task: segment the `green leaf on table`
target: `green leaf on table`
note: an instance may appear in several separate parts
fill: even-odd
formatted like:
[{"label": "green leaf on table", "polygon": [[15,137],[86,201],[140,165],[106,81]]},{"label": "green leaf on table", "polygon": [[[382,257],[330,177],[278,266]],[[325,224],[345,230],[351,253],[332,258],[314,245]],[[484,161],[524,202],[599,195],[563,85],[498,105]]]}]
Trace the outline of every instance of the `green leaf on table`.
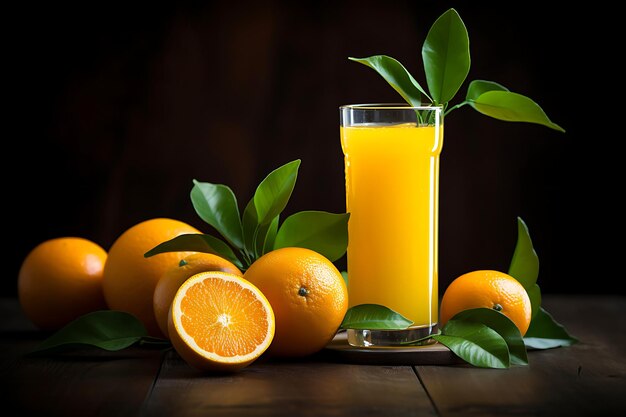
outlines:
[{"label": "green leaf on table", "polygon": [[287,204],[295,186],[299,167],[301,162],[299,159],[288,163],[274,170],[261,182],[257,188],[253,198],[257,216],[257,221],[258,225],[264,225],[270,222],[283,211]]},{"label": "green leaf on table", "polygon": [[156,337],[146,336],[140,339],[137,346],[144,347],[157,348],[170,347],[171,345],[170,340]]},{"label": "green leaf on table", "polygon": [[404,100],[412,106],[421,106],[421,94],[431,99],[425,91],[402,64],[394,58],[384,55],[376,55],[365,58],[359,58],[349,57],[349,59],[367,66],[375,70],[380,75],[402,96]]},{"label": "green leaf on table", "polygon": [[539,273],[539,259],[534,249],[527,225],[520,217],[517,217],[518,235],[516,246],[509,266],[508,273],[510,275],[520,282],[527,292],[531,300],[532,312],[532,318],[536,315],[541,305],[541,294],[538,285],[536,284]]},{"label": "green leaf on table", "polygon": [[428,87],[433,101],[437,104],[443,104],[448,102],[454,97],[465,80],[469,72],[471,61],[470,57],[468,32],[461,18],[455,9],[451,8],[439,17],[433,24],[428,33],[422,49],[422,56]]},{"label": "green leaf on table", "polygon": [[60,351],[88,347],[93,347],[110,351],[117,351],[128,347],[148,337],[145,327],[135,316],[125,312],[109,310],[103,310],[90,313],[80,317],[65,326],[45,340],[34,349],[30,354],[39,354],[43,352]]},{"label": "green leaf on table", "polygon": [[323,255],[332,262],[334,262],[345,254],[348,242],[348,226],[349,213],[337,214],[320,211],[302,211],[289,216],[283,223],[278,231],[274,245],[274,249],[289,247],[299,247],[311,249]]},{"label": "green leaf on table", "polygon": [[560,324],[546,311],[541,307],[539,312],[533,319],[527,332],[524,337],[524,341],[527,347],[537,349],[546,349],[569,346],[579,341],[569,334],[565,328]]},{"label": "green leaf on table", "polygon": [[471,101],[475,100],[482,94],[488,91],[508,91],[508,89],[500,84],[491,81],[481,80],[475,80],[470,83],[466,95],[466,100]]},{"label": "green leaf on table", "polygon": [[170,252],[187,251],[210,253],[220,256],[230,261],[238,267],[242,269],[242,264],[233,251],[225,242],[211,235],[205,234],[183,234],[161,243],[144,254],[146,258],[162,253]]},{"label": "green leaf on table", "polygon": [[384,306],[373,304],[360,304],[349,308],[345,315],[340,327],[344,329],[389,330],[402,330],[407,328],[414,323],[400,314]]},{"label": "green leaf on table", "polygon": [[[519,330],[515,324],[506,316],[500,312],[489,308],[476,308],[462,311],[456,314],[451,320],[456,320],[481,323],[496,331],[505,341],[509,351],[511,364],[522,365],[527,365],[528,361],[526,349],[523,339]],[[449,334],[445,330],[444,335]]]},{"label": "green leaf on table", "polygon": [[484,324],[477,322],[462,320],[454,320],[450,319],[446,324],[442,330],[442,334],[431,336],[436,340],[446,346],[459,357],[465,361],[477,367],[496,368],[508,368],[510,365],[510,358],[509,351],[506,340],[493,329]]},{"label": "green leaf on table", "polygon": [[227,186],[219,184],[215,184],[193,180],[194,185],[190,194],[191,199],[194,209],[201,219],[213,227],[232,245],[236,247],[243,247],[242,227],[236,198],[232,190]]},{"label": "green leaf on table", "polygon": [[541,107],[531,99],[523,95],[508,91],[501,91],[493,90],[487,91],[468,103],[474,108],[474,109],[483,114],[499,120],[517,122],[524,122],[538,124],[548,127],[561,132],[566,132],[563,128],[551,121]]}]

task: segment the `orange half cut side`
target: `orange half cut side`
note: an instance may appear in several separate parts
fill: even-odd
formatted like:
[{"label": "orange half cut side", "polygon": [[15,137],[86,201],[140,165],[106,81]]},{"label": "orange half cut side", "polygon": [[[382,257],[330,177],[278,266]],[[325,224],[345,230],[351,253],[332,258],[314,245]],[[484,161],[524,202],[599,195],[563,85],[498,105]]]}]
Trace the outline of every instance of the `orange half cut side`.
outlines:
[{"label": "orange half cut side", "polygon": [[173,346],[182,358],[190,365],[198,369],[210,371],[233,371],[238,370],[252,363],[269,347],[273,339],[275,330],[275,318],[270,303],[258,288],[239,276],[230,273],[218,271],[208,271],[196,274],[186,280],[178,290],[172,303],[168,320],[168,329]]}]

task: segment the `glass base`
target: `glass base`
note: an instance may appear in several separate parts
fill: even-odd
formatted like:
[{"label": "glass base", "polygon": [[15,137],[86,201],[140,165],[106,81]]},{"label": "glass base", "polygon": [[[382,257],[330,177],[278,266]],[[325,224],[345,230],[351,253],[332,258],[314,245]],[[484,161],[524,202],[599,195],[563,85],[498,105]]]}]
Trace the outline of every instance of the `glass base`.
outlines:
[{"label": "glass base", "polygon": [[412,327],[402,330],[373,330],[347,329],[347,336],[348,342],[351,346],[360,347],[402,347],[428,345],[436,342],[434,339],[427,337],[437,333],[437,324],[416,327]]}]

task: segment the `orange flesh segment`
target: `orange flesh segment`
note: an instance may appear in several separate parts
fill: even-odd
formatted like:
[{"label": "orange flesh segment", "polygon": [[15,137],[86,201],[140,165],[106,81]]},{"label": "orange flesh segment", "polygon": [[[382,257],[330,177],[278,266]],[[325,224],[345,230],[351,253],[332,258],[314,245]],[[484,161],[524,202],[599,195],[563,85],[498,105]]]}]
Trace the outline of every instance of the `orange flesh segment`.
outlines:
[{"label": "orange flesh segment", "polygon": [[181,300],[180,307],[182,312],[181,323],[185,332],[205,351],[212,352],[223,357],[230,357],[252,353],[266,338],[268,326],[267,312],[262,303],[252,291],[243,287],[237,283],[216,278],[207,278],[197,283],[188,289],[185,297]]}]

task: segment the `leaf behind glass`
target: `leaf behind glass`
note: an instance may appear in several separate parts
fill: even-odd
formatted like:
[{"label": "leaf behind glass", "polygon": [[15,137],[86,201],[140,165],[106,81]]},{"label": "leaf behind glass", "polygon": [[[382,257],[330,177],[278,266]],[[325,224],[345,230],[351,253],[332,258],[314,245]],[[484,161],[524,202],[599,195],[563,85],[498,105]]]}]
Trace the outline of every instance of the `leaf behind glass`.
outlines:
[{"label": "leaf behind glass", "polygon": [[336,214],[320,211],[302,211],[289,216],[283,223],[278,231],[274,245],[274,249],[286,247],[299,247],[311,249],[321,254],[333,262],[343,256],[346,252],[348,241],[348,226],[349,213]]}]

